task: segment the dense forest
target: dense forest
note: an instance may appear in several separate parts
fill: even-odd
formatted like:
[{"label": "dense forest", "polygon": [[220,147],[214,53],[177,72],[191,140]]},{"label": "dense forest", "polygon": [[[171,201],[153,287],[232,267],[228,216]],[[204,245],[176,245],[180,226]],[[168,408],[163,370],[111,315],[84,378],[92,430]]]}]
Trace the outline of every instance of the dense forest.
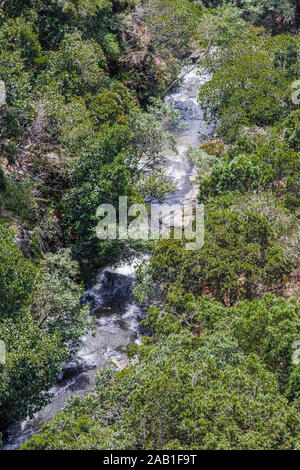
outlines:
[{"label": "dense forest", "polygon": [[[88,307],[79,301],[84,289],[92,283],[100,269],[128,256],[130,251],[150,251],[152,256],[141,264],[135,282],[135,300],[145,311],[143,344],[128,344],[128,365],[118,372],[112,364],[97,372],[95,390],[83,397],[72,397],[64,408],[21,448],[26,450],[83,449],[252,450],[257,449],[300,449],[300,361],[295,360],[294,342],[300,339],[300,252],[299,248],[300,174],[300,0],[0,0],[0,339],[6,343],[6,361],[0,365],[0,437],[8,425],[29,418],[49,402],[63,364],[75,358],[83,336],[91,325]],[[162,99],[180,80],[180,72],[186,64],[210,72],[210,78],[201,88],[198,100],[208,122],[216,125],[216,137],[189,153],[198,173],[199,202],[205,205],[205,244],[200,251],[185,251],[184,241],[173,239],[152,242],[101,240],[96,237],[97,208],[102,202],[118,206],[119,195],[127,195],[129,203],[162,199],[173,189],[160,167],[165,147],[174,145],[169,126],[178,119],[178,112]]]}]

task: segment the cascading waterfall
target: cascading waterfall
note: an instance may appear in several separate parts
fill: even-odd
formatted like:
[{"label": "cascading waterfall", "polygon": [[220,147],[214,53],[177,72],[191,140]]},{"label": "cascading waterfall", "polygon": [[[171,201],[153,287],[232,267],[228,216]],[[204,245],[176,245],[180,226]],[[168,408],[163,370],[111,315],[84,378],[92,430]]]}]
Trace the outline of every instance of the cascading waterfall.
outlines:
[{"label": "cascading waterfall", "polygon": [[[126,344],[140,341],[139,326],[143,313],[133,302],[132,293],[136,267],[145,258],[141,257],[121,263],[117,266],[105,269],[101,272],[95,285],[84,294],[82,301],[90,305],[92,315],[96,317],[94,330],[84,337],[83,344],[79,353],[79,363],[70,363],[65,365],[60,375],[58,383],[53,389],[53,401],[36,414],[34,418],[26,420],[22,423],[11,425],[4,434],[5,442],[3,449],[16,449],[32,436],[38,432],[43,424],[53,418],[55,412],[62,409],[70,396],[86,394],[93,389],[94,379],[96,371],[105,366],[108,362],[113,361],[121,368],[126,365]],[[186,154],[189,149],[196,149],[200,143],[212,137],[215,131],[213,127],[206,125],[202,111],[198,105],[197,100],[200,87],[210,78],[206,72],[198,73],[194,67],[189,71],[185,67],[182,72],[183,79],[182,84],[172,91],[165,99],[180,111],[184,126],[172,131],[176,141],[177,153],[169,152],[162,167],[164,172],[175,187],[174,192],[167,196],[165,202],[169,204],[191,203],[197,199],[197,185],[193,183],[196,176],[196,170]]]}]

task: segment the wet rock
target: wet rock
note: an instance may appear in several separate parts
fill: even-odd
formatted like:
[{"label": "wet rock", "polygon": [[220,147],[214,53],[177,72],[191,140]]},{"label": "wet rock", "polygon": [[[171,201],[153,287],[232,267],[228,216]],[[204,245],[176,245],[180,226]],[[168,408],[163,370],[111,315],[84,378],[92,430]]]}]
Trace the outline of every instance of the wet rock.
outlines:
[{"label": "wet rock", "polygon": [[199,120],[203,118],[203,115],[201,111],[193,100],[190,100],[186,101],[177,101],[173,104],[175,108],[179,110],[182,117],[187,120]]},{"label": "wet rock", "polygon": [[[189,59],[194,63],[198,62],[199,59],[202,55],[203,53],[204,52],[198,49],[194,51],[193,52],[190,56]],[[200,0],[195,0],[198,1]]]},{"label": "wet rock", "polygon": [[57,380],[58,384],[73,377],[77,375],[81,372],[82,372],[82,364],[74,362],[71,362],[67,363],[62,366],[62,370],[59,375]]},{"label": "wet rock", "polygon": [[100,281],[96,288],[87,292],[81,299],[82,303],[90,305],[91,314],[98,316],[102,313],[113,313],[118,308],[126,306],[132,299],[133,277],[114,272],[110,270],[104,270],[101,276]]},{"label": "wet rock", "polygon": [[87,304],[91,305],[94,302],[95,298],[94,300],[94,295],[91,293],[87,293],[81,297],[80,300],[81,305]]},{"label": "wet rock", "polygon": [[75,383],[70,385],[69,390],[73,392],[77,391],[81,391],[86,389],[89,387],[90,383],[90,378],[85,374],[81,374],[76,378],[76,382]]}]

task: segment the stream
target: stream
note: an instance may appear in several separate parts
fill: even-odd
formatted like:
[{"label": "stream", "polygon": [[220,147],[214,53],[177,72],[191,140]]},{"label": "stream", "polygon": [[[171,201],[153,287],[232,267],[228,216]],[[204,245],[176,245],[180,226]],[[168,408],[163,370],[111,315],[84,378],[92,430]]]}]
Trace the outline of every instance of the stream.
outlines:
[{"label": "stream", "polygon": [[[54,417],[56,412],[63,408],[70,396],[86,394],[93,389],[95,375],[98,369],[102,368],[110,361],[114,361],[119,368],[123,368],[126,364],[126,344],[131,343],[139,343],[141,339],[140,322],[143,317],[143,311],[134,304],[132,292],[136,269],[146,256],[139,257],[133,256],[130,260],[105,269],[99,274],[96,284],[83,295],[83,302],[89,304],[92,314],[96,317],[95,328],[84,337],[82,346],[79,352],[79,363],[69,363],[64,365],[57,384],[52,390],[53,396],[51,403],[36,413],[33,419],[28,419],[21,423],[10,425],[4,433],[4,444],[0,449],[9,450],[17,449],[34,434],[38,433],[42,425]],[[189,149],[195,149],[203,142],[213,137],[215,129],[205,123],[202,112],[197,103],[197,99],[200,87],[210,78],[207,73],[198,73],[196,68],[188,69],[184,68],[182,72],[183,79],[181,85],[171,91],[165,100],[179,110],[185,125],[171,131],[176,140],[177,153],[168,151],[162,167],[164,172],[176,189],[167,196],[164,202],[171,205],[176,204],[192,203],[197,198],[197,185],[192,183],[197,175],[196,169],[186,154]]]}]

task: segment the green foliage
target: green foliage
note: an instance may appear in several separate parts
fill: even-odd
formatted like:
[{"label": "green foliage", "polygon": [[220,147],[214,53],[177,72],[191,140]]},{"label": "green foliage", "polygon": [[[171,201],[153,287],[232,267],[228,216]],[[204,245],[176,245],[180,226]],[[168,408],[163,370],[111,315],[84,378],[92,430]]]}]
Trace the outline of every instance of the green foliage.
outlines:
[{"label": "green foliage", "polygon": [[6,345],[6,363],[0,367],[0,430],[9,423],[22,420],[38,411],[50,401],[51,395],[48,391],[55,383],[63,362],[66,357],[66,351],[62,347],[60,337],[56,335],[48,335],[41,329],[33,323],[31,316],[27,311],[20,312],[16,322],[8,318],[0,322],[0,336]]},{"label": "green foliage", "polygon": [[283,123],[282,128],[284,139],[288,144],[290,147],[299,152],[300,150],[300,110],[296,110],[291,113]]},{"label": "green foliage", "polygon": [[55,254],[47,254],[40,264],[40,278],[36,285],[36,292],[30,309],[33,316],[34,322],[48,334],[53,335],[57,334],[68,351],[70,356],[74,356],[79,348],[81,338],[86,331],[88,315],[88,307],[80,305],[80,298],[83,293],[83,286],[78,284],[79,272],[78,264],[72,260],[70,250],[65,250],[61,249]]},{"label": "green foliage", "polygon": [[[283,184],[287,177],[298,177],[300,170],[300,160],[299,153],[290,148],[286,143],[273,140],[262,146],[257,147],[255,151],[249,154],[239,154],[236,156],[228,156],[217,161],[212,167],[209,175],[201,179],[200,184],[200,199],[204,200],[211,196],[216,196],[228,191],[242,192],[257,189],[265,189],[270,188],[281,193],[288,191],[287,186]],[[286,131],[289,132],[288,127]]]},{"label": "green foliage", "polygon": [[[96,212],[99,205],[103,203],[109,203],[118,208],[119,195],[126,195],[131,181],[131,174],[129,164],[130,160],[127,154],[122,152],[130,136],[129,129],[125,126],[116,124],[110,127],[103,128],[88,155],[84,155],[79,161],[74,176],[75,187],[68,194],[65,203],[68,225],[71,229],[70,239],[74,244],[74,252],[76,257],[83,265],[93,261],[95,267],[99,267],[104,260],[101,254],[102,250],[102,243],[96,236],[96,226],[98,222]],[[91,265],[90,272],[94,269]]]},{"label": "green foliage", "polygon": [[8,211],[10,211],[20,217],[24,220],[24,226],[28,222],[35,221],[37,216],[37,208],[38,204],[33,194],[34,190],[34,186],[32,182],[28,179],[22,182],[22,184],[15,182],[6,179],[5,184],[5,191],[2,197],[3,203],[3,208]]},{"label": "green foliage", "polygon": [[[200,175],[200,200],[206,202],[205,245],[201,250],[188,252],[181,241],[161,240],[153,246],[153,257],[139,269],[135,286],[136,299],[148,307],[143,345],[128,345],[129,366],[118,372],[111,368],[98,372],[94,393],[82,398],[76,397],[23,448],[30,449],[299,449],[299,424],[300,370],[292,361],[293,343],[299,338],[299,306],[295,299],[283,299],[294,292],[299,260],[299,222],[291,213],[299,208],[299,111],[294,98],[299,76],[299,35],[286,33],[296,25],[300,5],[282,0],[197,1],[181,0],[146,0],[127,2],[107,0],[19,0],[2,2],[0,13],[0,80],[4,82],[7,98],[0,110],[0,183],[2,216],[11,223],[0,223],[0,339],[6,342],[7,362],[0,366],[0,428],[32,415],[50,401],[50,392],[64,361],[74,359],[88,322],[87,309],[78,302],[83,290],[79,278],[90,279],[96,269],[115,260],[123,250],[122,242],[97,240],[95,229],[98,222],[96,211],[101,202],[118,206],[119,196],[128,196],[128,203],[162,198],[172,189],[157,166],[163,161],[166,146],[175,147],[167,127],[179,120],[177,112],[153,97],[164,91],[194,50],[203,52],[201,63],[213,76],[202,88],[199,99],[207,119],[218,125],[219,139],[206,143],[191,154]],[[24,228],[30,229],[27,245],[22,238]],[[31,256],[39,259],[27,259],[18,244]]]},{"label": "green foliage", "polygon": [[144,323],[156,338],[163,339],[168,335],[188,329],[203,339],[208,356],[215,358],[224,367],[222,353],[227,355],[230,350],[234,355],[229,359],[239,365],[244,356],[253,353],[257,354],[267,367],[277,376],[282,390],[292,397],[299,393],[299,367],[293,363],[292,359],[295,349],[293,349],[294,342],[299,339],[300,327],[300,310],[296,298],[287,300],[271,294],[266,294],[260,299],[239,301],[233,308],[227,308],[207,297],[196,297],[176,288],[170,290],[166,302],[161,309],[152,307],[147,311],[147,319]]},{"label": "green foliage", "polygon": [[[72,244],[74,253],[85,272],[93,273],[95,269],[114,259],[117,254],[122,250],[122,244],[115,241],[108,241],[104,243],[96,237],[96,227],[99,221],[96,215],[97,208],[101,204],[112,204],[117,210],[119,203],[119,197],[127,195],[129,205],[137,200],[141,202],[141,195],[153,197],[160,197],[171,189],[170,184],[163,188],[162,184],[166,180],[161,178],[161,173],[154,168],[162,161],[164,146],[173,144],[173,140],[166,128],[167,124],[176,118],[177,114],[160,102],[153,102],[147,113],[140,111],[128,90],[120,83],[116,82],[111,85],[109,90],[104,90],[91,100],[90,107],[93,121],[98,129],[94,142],[90,144],[89,148],[76,162],[73,174],[74,187],[68,193],[65,199],[66,220],[68,227],[69,239]],[[152,173],[151,179],[148,172]]]},{"label": "green foliage", "polygon": [[225,3],[232,4],[238,7],[241,11],[241,13],[246,20],[249,21],[258,26],[262,26],[269,30],[276,32],[287,29],[296,22],[296,7],[295,5],[297,0],[291,2],[287,2],[284,0],[202,0],[202,3],[207,7],[218,7]]},{"label": "green foliage", "polygon": [[112,23],[115,21],[112,14],[112,0],[67,0],[62,6],[62,12],[67,23],[71,25],[79,28],[92,34],[97,35],[102,39],[105,34],[110,28]]},{"label": "green foliage", "polygon": [[[5,342],[7,352],[5,365],[0,366],[0,429],[11,422],[24,419],[29,415],[31,416],[49,401],[50,397],[48,390],[54,385],[62,364],[63,360],[67,358],[67,352],[63,344],[69,346],[70,338],[78,340],[78,333],[75,323],[70,326],[66,325],[58,325],[49,330],[50,334],[37,323],[29,311],[31,302],[34,297],[35,290],[41,286],[36,284],[37,270],[32,262],[24,257],[14,240],[16,235],[6,222],[0,224],[0,279],[1,285],[0,308],[0,339]],[[59,289],[55,289],[52,281],[47,283],[48,309],[52,312],[58,308],[57,304],[64,308],[62,292],[72,301],[71,292],[67,291],[62,279],[60,279]],[[62,324],[66,312],[56,311],[56,314],[60,313],[60,320]],[[44,291],[39,291],[38,298],[42,297]],[[72,295],[78,295],[78,290],[74,292],[74,286]],[[73,304],[78,302],[78,298],[73,299]],[[62,298],[56,298],[57,293]],[[38,314],[44,314],[40,309]],[[46,269],[43,274],[46,278]],[[46,309],[45,303],[41,305]],[[77,327],[79,320],[78,314]]]},{"label": "green foliage", "polygon": [[262,300],[244,301],[237,304],[232,310],[232,326],[233,336],[237,339],[242,350],[248,353],[253,352],[259,355],[272,371],[279,375],[282,380],[287,378],[291,364],[293,350],[292,349],[292,344],[298,337],[300,330],[300,307],[295,298],[288,301],[282,298],[278,298],[273,295],[265,295]]},{"label": "green foliage", "polygon": [[168,146],[175,151],[174,138],[167,130],[170,125],[177,127],[178,123],[177,121],[179,117],[178,111],[174,110],[170,105],[164,103],[159,99],[154,99],[152,98],[146,112],[134,113],[131,117],[133,130],[131,138],[131,145],[137,152],[139,157],[143,159],[143,168],[153,170],[153,167],[162,162],[164,158],[164,149]]},{"label": "green foliage", "polygon": [[21,58],[23,58],[27,64],[32,66],[36,59],[40,58],[42,51],[36,31],[36,29],[33,24],[22,17],[15,19],[10,19],[4,24],[0,30],[0,43],[4,50],[13,52],[16,49],[21,52]]},{"label": "green foliage", "polygon": [[168,178],[164,175],[161,169],[158,169],[149,174],[144,175],[141,177],[136,185],[136,187],[142,196],[145,200],[150,201],[157,200],[161,202],[165,199],[166,195],[173,191],[174,187],[170,182]]},{"label": "green foliage", "polygon": [[1,284],[0,307],[0,339],[6,343],[7,354],[5,365],[0,366],[0,429],[11,422],[21,420],[33,414],[48,403],[51,397],[48,391],[55,383],[63,362],[77,351],[80,342],[80,338],[85,331],[87,322],[87,308],[80,306],[79,299],[83,289],[75,282],[78,275],[78,265],[71,260],[69,252],[61,251],[54,255],[48,254],[42,262],[39,273],[33,263],[24,257],[14,240],[16,235],[7,223],[0,223],[0,280]]},{"label": "green foliage", "polygon": [[278,285],[293,268],[293,255],[288,255],[288,249],[283,244],[279,242],[281,234],[288,230],[287,228],[276,228],[268,215],[261,215],[255,208],[247,207],[242,211],[236,208],[238,199],[230,196],[216,199],[206,211],[205,234],[205,245],[200,251],[187,252],[182,242],[173,240],[161,240],[154,248],[151,260],[152,271],[151,275],[154,281],[163,280],[166,291],[171,284],[178,283],[187,291],[199,294],[210,292],[217,300],[231,304],[242,298],[253,298],[265,286]]},{"label": "green foliage", "polygon": [[1,319],[8,318],[16,318],[21,308],[29,302],[37,272],[32,262],[24,257],[21,251],[16,244],[14,240],[16,235],[7,223],[0,223],[0,282],[1,286],[0,305]]},{"label": "green foliage", "polygon": [[[266,371],[256,355],[251,355],[245,360],[240,359],[234,360],[236,345],[230,341],[225,344],[221,339],[219,353],[217,336],[206,344],[185,331],[179,334],[173,334],[158,343],[140,348],[138,362],[115,374],[107,368],[98,374],[95,394],[81,400],[74,397],[63,413],[59,413],[52,422],[44,426],[42,434],[34,437],[24,445],[23,449],[174,449],[238,449],[291,449],[296,447],[299,419],[296,409],[288,404],[285,398],[280,395],[274,375]],[[218,355],[217,360],[209,355],[210,347]]]},{"label": "green foliage", "polygon": [[158,50],[163,57],[172,53],[176,56],[181,57],[185,57],[189,52],[192,41],[196,39],[199,19],[201,16],[201,9],[195,7],[192,3],[187,0],[174,0],[171,2],[168,0],[147,0],[147,6],[146,10],[147,20],[151,35],[151,40],[154,48]]},{"label": "green foliage", "polygon": [[300,369],[299,364],[292,367],[290,368],[291,372],[288,378],[287,383],[287,394],[290,399],[292,399],[299,400],[300,394]]},{"label": "green foliage", "polygon": [[240,11],[230,3],[226,5],[224,1],[216,0],[215,5],[212,5],[218,7],[214,10],[209,9],[205,10],[199,26],[200,34],[199,38],[201,43],[206,49],[216,45],[219,49],[214,51],[213,56],[226,54],[226,49],[231,48],[236,41],[243,41],[249,38],[249,28],[246,22],[242,19]]},{"label": "green foliage", "polygon": [[115,61],[119,58],[120,54],[120,47],[115,35],[111,33],[109,33],[104,36],[103,41],[103,47],[105,52],[107,56],[110,61]]},{"label": "green foliage", "polygon": [[299,62],[300,56],[299,37],[285,34],[275,36],[270,43],[271,47],[274,52],[274,59],[273,57],[274,66],[284,72],[287,78],[291,80],[296,79],[299,75]]},{"label": "green foliage", "polygon": [[255,48],[245,46],[245,48],[240,48],[230,62],[224,64],[215,72],[211,80],[201,88],[199,99],[201,106],[207,111],[206,117],[220,123],[218,132],[227,134],[228,138],[232,138],[240,127],[251,124],[266,125],[275,123],[285,112],[284,100],[288,84],[284,78],[274,66],[269,55],[263,49],[259,51]]},{"label": "green foliage", "polygon": [[[218,133],[230,141],[235,140],[241,127],[255,124],[261,126],[271,125],[283,119],[294,108],[291,99],[291,83],[299,74],[299,59],[300,49],[298,36],[280,35],[273,37],[264,36],[262,30],[254,30],[246,24],[242,24],[237,10],[223,5],[207,17],[208,23],[203,20],[201,39],[203,43],[215,47],[214,52],[207,55],[204,63],[214,72],[210,81],[202,86],[198,100],[205,111],[205,115],[208,120],[218,123]],[[242,29],[240,33],[238,26]]]},{"label": "green foliage", "polygon": [[108,90],[102,90],[99,94],[92,98],[90,105],[90,111],[96,127],[98,127],[105,123],[111,125],[116,123],[121,124],[126,124],[128,120],[127,116],[130,111],[134,110],[136,106],[133,99],[128,90],[122,83],[115,82],[117,83],[112,84]]},{"label": "green foliage", "polygon": [[7,99],[6,106],[1,108],[0,112],[1,126],[0,136],[2,143],[5,138],[9,138],[19,136],[24,128],[32,119],[34,114],[33,101],[31,94],[31,86],[29,74],[25,70],[24,60],[21,57],[21,53],[18,51],[1,51],[0,56],[0,78],[5,83]]},{"label": "green foliage", "polygon": [[65,2],[63,9],[64,13],[68,13],[72,16],[75,16],[77,20],[79,16],[86,17],[86,16],[93,17],[100,13],[103,13],[106,9],[111,10],[112,5],[110,0],[93,0],[95,1],[87,0],[70,0]]},{"label": "green foliage", "polygon": [[295,7],[289,2],[282,0],[242,0],[240,2],[243,12],[245,18],[257,25],[265,27],[274,31],[279,31],[288,27],[295,22]]},{"label": "green foliage", "polygon": [[44,75],[40,78],[41,82],[38,86],[42,87],[43,83],[48,84],[55,80],[55,84],[65,98],[71,95],[77,95],[82,96],[91,93],[96,93],[102,84],[105,77],[104,69],[106,66],[106,60],[103,52],[99,44],[92,40],[86,41],[82,41],[82,35],[79,31],[71,34],[66,34],[63,40],[60,44],[59,49],[55,54],[49,52],[49,58],[47,70]]},{"label": "green foliage", "polygon": [[85,101],[82,97],[72,97],[67,104],[61,96],[57,96],[57,99],[49,99],[49,104],[47,107],[47,113],[51,124],[49,130],[52,134],[57,136],[59,143],[71,153],[71,155],[85,149],[89,144],[91,139],[94,135],[94,129],[95,127]]}]

